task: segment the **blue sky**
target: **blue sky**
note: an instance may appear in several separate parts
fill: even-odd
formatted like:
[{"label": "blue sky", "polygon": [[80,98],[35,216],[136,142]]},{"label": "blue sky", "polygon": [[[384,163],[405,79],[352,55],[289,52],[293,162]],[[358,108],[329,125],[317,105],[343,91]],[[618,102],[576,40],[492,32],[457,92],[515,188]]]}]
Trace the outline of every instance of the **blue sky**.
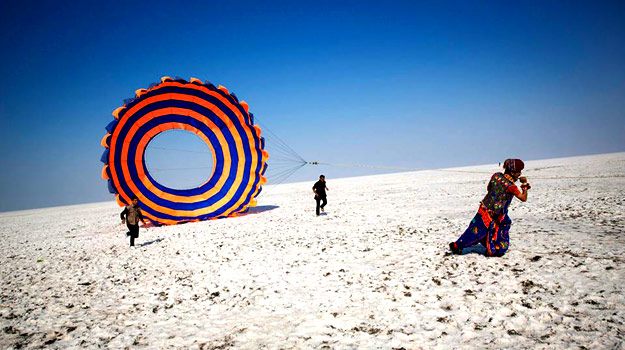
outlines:
[{"label": "blue sky", "polygon": [[[80,2],[26,1],[0,3],[0,77],[0,149],[2,158],[0,211],[112,200],[100,175],[101,137],[114,109],[137,90],[159,80],[161,76],[195,77],[226,86],[249,104],[257,118],[307,160],[421,168],[431,168],[496,163],[507,157],[538,159],[610,152],[625,151],[625,3],[621,1],[425,2],[237,2],[215,1],[185,2]],[[323,167],[303,169],[289,180],[314,180],[319,171],[331,178],[379,173],[370,169]]]}]

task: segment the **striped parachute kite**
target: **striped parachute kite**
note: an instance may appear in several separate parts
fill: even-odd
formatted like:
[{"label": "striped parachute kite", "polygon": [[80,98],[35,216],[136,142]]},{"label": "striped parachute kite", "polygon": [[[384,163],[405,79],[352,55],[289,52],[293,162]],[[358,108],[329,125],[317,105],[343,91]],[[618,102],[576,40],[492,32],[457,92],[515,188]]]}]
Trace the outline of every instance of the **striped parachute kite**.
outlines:
[{"label": "striped parachute kite", "polygon": [[[265,142],[259,127],[254,124],[253,114],[248,112],[248,105],[222,86],[217,87],[193,78],[189,81],[164,77],[161,82],[147,89],[137,89],[135,98],[128,100],[113,112],[114,120],[106,126],[107,133],[101,143],[106,149],[101,159],[104,164],[102,176],[108,183],[108,190],[115,195],[119,206],[129,205],[133,196],[138,198],[144,215],[153,225],[166,225],[240,215],[256,204],[256,199],[266,181],[264,176],[268,154],[265,150]],[[149,173],[145,161],[146,147],[155,136],[162,132],[173,129],[181,129],[194,133],[206,142],[213,154],[213,171],[208,181],[196,188],[186,189],[172,189],[159,184]]]}]

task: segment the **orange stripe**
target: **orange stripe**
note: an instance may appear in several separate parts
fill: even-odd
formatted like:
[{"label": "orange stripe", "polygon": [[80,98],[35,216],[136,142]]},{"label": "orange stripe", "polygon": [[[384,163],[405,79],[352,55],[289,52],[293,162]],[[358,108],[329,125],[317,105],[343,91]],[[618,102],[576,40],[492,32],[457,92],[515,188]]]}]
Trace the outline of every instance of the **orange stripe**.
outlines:
[{"label": "orange stripe", "polygon": [[148,218],[152,221],[157,222],[164,224],[169,225],[177,224],[178,222],[176,220],[166,219],[159,218],[145,211],[142,211],[143,216],[147,217]]},{"label": "orange stripe", "polygon": [[135,91],[135,95],[137,99],[138,98],[144,94],[149,90],[145,89],[138,89]]},{"label": "orange stripe", "polygon": [[494,234],[493,235],[493,240],[495,240],[496,242],[498,235],[498,230],[499,226],[497,222],[494,222],[493,225]]},{"label": "orange stripe", "polygon": [[115,196],[117,204],[121,207],[124,207],[125,205],[120,199],[119,195],[117,193]]},{"label": "orange stripe", "polygon": [[216,88],[222,91],[226,94],[228,95],[230,94],[227,88],[223,86],[220,85]]},{"label": "orange stripe", "polygon": [[119,113],[125,108],[125,104],[124,106],[119,107],[115,109],[112,113],[112,115],[113,115],[115,119],[119,119]]},{"label": "orange stripe", "polygon": [[240,104],[244,109],[246,113],[249,113],[249,105],[244,101],[240,101]]},{"label": "orange stripe", "polygon": [[110,135],[112,134],[108,133],[102,138],[101,142],[101,146],[107,148],[109,148],[108,144],[106,142],[107,137],[112,136]]}]

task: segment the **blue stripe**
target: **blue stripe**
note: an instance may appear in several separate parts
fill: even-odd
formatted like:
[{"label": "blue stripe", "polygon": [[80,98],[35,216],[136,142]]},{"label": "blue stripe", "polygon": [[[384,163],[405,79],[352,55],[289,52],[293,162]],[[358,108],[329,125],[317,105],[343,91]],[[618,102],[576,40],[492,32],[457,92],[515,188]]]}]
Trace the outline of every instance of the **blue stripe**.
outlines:
[{"label": "blue stripe", "polygon": [[108,164],[109,158],[109,153],[110,153],[109,149],[105,149],[105,150],[102,155],[100,159],[101,162],[105,164]]},{"label": "blue stripe", "polygon": [[119,120],[115,119],[109,123],[106,127],[107,132],[112,134],[113,131],[118,123],[118,121]]},{"label": "blue stripe", "polygon": [[112,180],[108,180],[107,182],[107,186],[109,191],[109,193],[116,194],[118,193],[116,189]]}]

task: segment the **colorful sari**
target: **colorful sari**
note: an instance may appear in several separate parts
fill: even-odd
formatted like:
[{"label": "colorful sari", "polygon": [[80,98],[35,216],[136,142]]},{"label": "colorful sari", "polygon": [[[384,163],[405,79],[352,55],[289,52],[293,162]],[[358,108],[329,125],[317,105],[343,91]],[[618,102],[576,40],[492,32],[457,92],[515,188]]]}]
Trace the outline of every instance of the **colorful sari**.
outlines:
[{"label": "colorful sari", "polygon": [[505,254],[509,247],[509,232],[512,221],[507,214],[508,208],[515,194],[519,194],[519,190],[510,176],[500,173],[496,173],[492,176],[488,186],[488,193],[482,201],[477,213],[465,231],[454,244],[456,248],[460,251],[464,248],[472,246],[479,243],[485,246],[487,250],[486,256],[501,256]]}]

